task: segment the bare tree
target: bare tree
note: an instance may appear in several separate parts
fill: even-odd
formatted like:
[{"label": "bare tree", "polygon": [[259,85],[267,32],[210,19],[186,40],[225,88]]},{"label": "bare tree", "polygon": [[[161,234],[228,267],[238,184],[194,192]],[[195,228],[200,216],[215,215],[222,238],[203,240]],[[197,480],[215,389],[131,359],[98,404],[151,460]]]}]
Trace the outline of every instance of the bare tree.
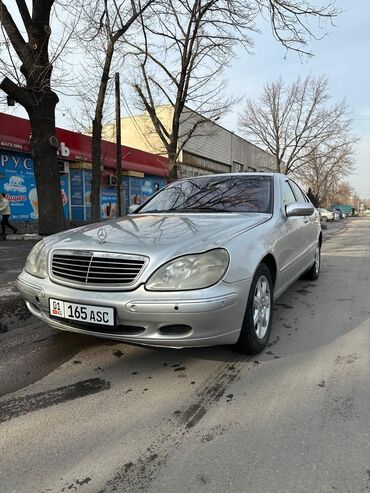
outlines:
[{"label": "bare tree", "polygon": [[[7,6],[5,0],[0,0],[0,16],[2,44],[2,53],[0,65],[0,73],[2,77],[0,88],[12,99],[24,107],[29,116],[32,134],[30,141],[32,150],[39,203],[39,233],[48,234],[62,230],[65,226],[60,189],[60,178],[57,160],[57,152],[58,144],[55,134],[55,108],[58,101],[58,96],[51,86],[53,62],[58,55],[58,50],[51,58],[49,53],[51,30],[50,24],[54,0],[33,0],[31,13],[25,0],[17,0],[11,3],[11,11]],[[64,42],[58,47],[60,51]]]},{"label": "bare tree", "polygon": [[[221,116],[237,100],[224,97],[225,82],[222,78],[224,69],[233,57],[233,49],[239,43],[247,49],[253,45],[251,34],[256,31],[255,19],[260,13],[269,19],[275,36],[287,49],[295,50],[302,54],[311,55],[305,46],[311,37],[317,37],[307,21],[312,18],[331,20],[337,13],[331,2],[315,8],[308,0],[252,0],[248,1],[236,0],[169,0],[162,10],[156,12],[157,18],[155,23],[150,25],[142,23],[143,39],[141,46],[135,39],[131,46],[137,57],[140,73],[137,77],[134,87],[143,108],[149,116],[155,131],[158,135],[169,157],[170,178],[176,179],[178,171],[178,157],[186,142],[204,128],[209,119]],[[173,109],[170,123],[161,117],[163,103]],[[184,111],[188,105],[194,112]]]},{"label": "bare tree", "polygon": [[151,24],[141,20],[142,36],[141,41],[137,37],[126,40],[132,50],[131,55],[135,56],[136,79],[133,86],[138,98],[140,107],[146,111],[169,159],[169,171],[171,180],[178,176],[178,156],[186,143],[193,135],[200,135],[209,119],[217,118],[229,108],[234,100],[224,97],[225,82],[222,77],[224,69],[228,64],[235,44],[239,42],[250,47],[251,41],[246,33],[253,28],[253,19],[256,12],[250,8],[249,3],[238,0],[230,2],[226,0],[167,0],[160,8],[156,5]]},{"label": "bare tree", "polygon": [[299,78],[290,85],[283,82],[281,77],[277,82],[266,84],[261,95],[256,101],[248,98],[244,111],[240,117],[239,123],[242,130],[253,140],[260,145],[265,147],[276,159],[276,170],[287,174],[296,171],[301,167],[308,163],[313,153],[319,156],[321,152],[326,153],[332,142],[344,149],[351,145],[355,139],[351,134],[351,120],[348,116],[348,110],[345,102],[330,104],[330,97],[328,91],[328,80],[324,77],[313,77],[309,76],[303,80]]},{"label": "bare tree", "polygon": [[352,204],[354,196],[356,198],[356,194],[352,186],[346,181],[341,181],[338,185],[336,189],[330,194],[329,200],[330,204]]},{"label": "bare tree", "polygon": [[[322,4],[314,3],[309,0],[255,0],[262,15],[270,21],[272,32],[276,40],[284,46],[287,50],[291,50],[296,52],[303,56],[310,57],[314,55],[307,45],[311,39],[319,40],[326,35],[326,30],[327,22],[332,23],[333,19],[340,13],[335,6],[335,1],[331,0]],[[319,25],[315,27],[314,21]]]},{"label": "bare tree", "polygon": [[330,204],[331,198],[337,189],[339,184],[347,176],[353,171],[354,167],[352,159],[352,148],[350,145],[342,146],[331,145],[325,149],[315,150],[307,157],[307,164],[299,168],[295,174],[303,184],[307,190],[310,189],[316,203],[327,208]]},{"label": "bare tree", "polygon": [[100,221],[100,215],[101,158],[102,160],[101,150],[102,128],[104,113],[111,89],[110,84],[113,70],[122,67],[122,55],[121,44],[124,36],[139,16],[140,17],[155,0],[146,0],[142,4],[140,0],[105,0],[98,2],[85,1],[82,18],[79,28],[74,34],[83,50],[83,70],[79,79],[80,89],[80,94],[84,109],[91,118],[90,122],[92,130],[92,168],[91,213],[92,221]]}]

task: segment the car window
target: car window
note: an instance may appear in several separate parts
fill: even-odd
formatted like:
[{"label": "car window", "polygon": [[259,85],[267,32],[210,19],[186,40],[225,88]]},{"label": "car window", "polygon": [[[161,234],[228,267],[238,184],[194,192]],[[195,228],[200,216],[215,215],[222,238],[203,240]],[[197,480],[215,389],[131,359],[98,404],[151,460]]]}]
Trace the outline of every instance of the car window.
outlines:
[{"label": "car window", "polygon": [[247,212],[272,213],[272,190],[273,182],[272,177],[268,176],[245,175],[231,176],[206,176],[182,180],[172,183],[163,189],[139,209],[136,213],[169,212]]},{"label": "car window", "polygon": [[289,183],[292,188],[293,191],[297,202],[306,202],[305,196],[304,195],[300,188],[294,181],[290,180]]},{"label": "car window", "polygon": [[296,202],[296,199],[288,180],[287,180],[283,182],[282,189],[282,202],[284,206]]}]

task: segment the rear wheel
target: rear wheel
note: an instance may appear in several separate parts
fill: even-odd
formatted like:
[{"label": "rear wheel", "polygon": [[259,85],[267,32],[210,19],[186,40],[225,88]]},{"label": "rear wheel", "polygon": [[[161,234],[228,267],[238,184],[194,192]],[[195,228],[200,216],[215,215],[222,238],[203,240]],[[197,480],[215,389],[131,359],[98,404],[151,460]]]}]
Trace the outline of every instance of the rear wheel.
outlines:
[{"label": "rear wheel", "polygon": [[270,271],[266,265],[262,263],[258,268],[255,274],[251,284],[246,310],[240,335],[235,347],[238,351],[249,354],[256,354],[262,351],[266,346],[270,335],[272,323],[273,301],[273,285]]},{"label": "rear wheel", "polygon": [[314,262],[309,270],[304,274],[304,278],[310,280],[317,280],[319,276],[320,272],[321,262],[321,246],[319,242],[318,244],[315,251],[315,257]]}]

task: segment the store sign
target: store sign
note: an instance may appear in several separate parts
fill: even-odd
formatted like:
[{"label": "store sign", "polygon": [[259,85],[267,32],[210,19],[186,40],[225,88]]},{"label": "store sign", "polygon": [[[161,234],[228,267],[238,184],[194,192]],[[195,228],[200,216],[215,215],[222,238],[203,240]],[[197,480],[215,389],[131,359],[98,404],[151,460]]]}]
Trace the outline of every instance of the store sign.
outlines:
[{"label": "store sign", "polygon": [[1,140],[3,141],[0,141],[0,145],[1,147],[5,147],[18,150],[22,150],[24,145],[15,143]]},{"label": "store sign", "polygon": [[[38,219],[39,212],[37,192],[32,158],[26,154],[10,151],[0,150],[0,192],[6,193],[10,204],[12,220],[17,221],[30,221]],[[68,182],[66,178],[61,176],[61,190],[65,215],[68,215]]]},{"label": "store sign", "polygon": [[64,142],[61,142],[59,148],[59,153],[61,156],[66,158],[70,156],[70,149],[66,146]]}]

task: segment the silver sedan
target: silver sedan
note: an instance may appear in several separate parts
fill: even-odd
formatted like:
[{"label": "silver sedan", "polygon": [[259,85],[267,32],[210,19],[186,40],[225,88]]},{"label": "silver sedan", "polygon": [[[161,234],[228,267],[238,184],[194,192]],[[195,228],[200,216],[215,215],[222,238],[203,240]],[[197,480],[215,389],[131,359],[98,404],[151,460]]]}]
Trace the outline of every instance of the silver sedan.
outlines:
[{"label": "silver sedan", "polygon": [[322,235],[318,213],[300,187],[284,175],[269,173],[239,173],[188,178],[169,184],[127,217],[98,224],[89,225],[47,237],[34,247],[18,280],[18,286],[30,311],[36,316],[58,329],[134,343],[178,348],[225,344],[235,344],[238,350],[252,354],[262,351],[266,346],[271,332],[273,303],[302,274],[313,280],[319,277]]}]

